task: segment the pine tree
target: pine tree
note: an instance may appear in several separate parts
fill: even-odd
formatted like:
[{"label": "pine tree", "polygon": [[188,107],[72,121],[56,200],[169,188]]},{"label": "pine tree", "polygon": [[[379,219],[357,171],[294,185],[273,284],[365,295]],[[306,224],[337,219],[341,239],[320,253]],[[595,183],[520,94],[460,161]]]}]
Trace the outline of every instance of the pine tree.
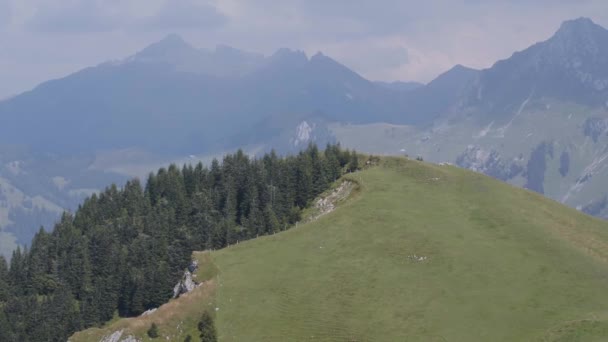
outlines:
[{"label": "pine tree", "polygon": [[[9,275],[8,266],[6,260],[4,256],[0,255],[0,303],[4,303],[9,299],[10,293]],[[0,315],[4,313],[0,308]],[[0,325],[1,321],[2,317],[0,317]],[[3,318],[6,319],[6,317]]]},{"label": "pine tree", "polygon": [[328,144],[326,147],[324,154],[325,154],[325,165],[326,169],[325,173],[328,175],[329,181],[334,182],[340,177],[341,173],[341,169],[339,157],[338,153],[339,151],[331,145]]},{"label": "pine tree", "polygon": [[46,305],[49,313],[49,317],[52,317],[53,324],[48,327],[54,337],[49,340],[55,341],[66,341],[71,332],[80,330],[82,326],[82,322],[75,299],[70,290],[69,287],[62,284]]},{"label": "pine tree", "polygon": [[26,287],[28,282],[26,276],[26,269],[27,271],[25,255],[27,255],[27,251],[22,252],[21,248],[19,245],[16,250],[13,251],[12,256],[10,262],[9,275],[8,273],[9,284],[10,284],[14,294],[18,296],[26,295]]},{"label": "pine tree", "polygon": [[355,150],[353,150],[350,157],[349,166],[348,168],[349,172],[354,172],[358,170],[359,168],[359,163],[358,156]]},{"label": "pine tree", "polygon": [[275,213],[270,205],[267,205],[265,209],[264,210],[265,232],[267,234],[272,234],[277,232],[281,230],[281,226],[279,221]]},{"label": "pine tree", "polygon": [[158,327],[157,327],[156,323],[153,322],[147,332],[147,334],[150,338],[154,339],[159,337]]},{"label": "pine tree", "polygon": [[247,228],[250,233],[250,236],[256,236],[264,233],[264,218],[259,206],[259,202],[256,188],[252,190],[251,200],[249,204],[249,211],[247,217]]},{"label": "pine tree", "polygon": [[300,153],[297,159],[297,163],[295,166],[295,183],[296,203],[295,203],[298,207],[303,208],[307,205],[308,201],[313,198],[313,173],[312,162],[309,154]]},{"label": "pine tree", "polygon": [[217,342],[217,335],[215,326],[213,320],[212,316],[206,311],[205,311],[202,316],[198,324],[198,329],[200,333],[201,342]]},{"label": "pine tree", "polygon": [[0,309],[0,341],[14,341],[15,339],[13,333],[12,328],[5,312],[3,309]]}]

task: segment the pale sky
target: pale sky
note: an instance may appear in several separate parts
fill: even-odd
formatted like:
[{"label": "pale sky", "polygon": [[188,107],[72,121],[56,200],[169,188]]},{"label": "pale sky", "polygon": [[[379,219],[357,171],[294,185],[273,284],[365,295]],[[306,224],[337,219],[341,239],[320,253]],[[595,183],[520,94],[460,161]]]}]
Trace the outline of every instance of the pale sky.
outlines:
[{"label": "pale sky", "polygon": [[25,91],[46,80],[61,77],[85,67],[126,57],[171,33],[178,33],[195,46],[212,48],[219,43],[268,55],[282,47],[303,50],[310,55],[321,51],[372,80],[396,80],[428,82],[457,63],[476,68],[485,68],[536,42],[549,38],[558,28],[562,21],[584,16],[608,28],[608,0],[431,0],[421,1],[399,0],[96,0],[0,0],[0,99]]}]

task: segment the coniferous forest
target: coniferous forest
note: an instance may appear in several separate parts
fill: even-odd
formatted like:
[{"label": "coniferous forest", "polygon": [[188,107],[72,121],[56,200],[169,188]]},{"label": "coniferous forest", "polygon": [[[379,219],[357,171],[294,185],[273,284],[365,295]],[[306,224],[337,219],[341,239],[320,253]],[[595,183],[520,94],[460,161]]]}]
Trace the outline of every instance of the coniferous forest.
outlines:
[{"label": "coniferous forest", "polygon": [[73,214],[65,213],[51,232],[40,229],[28,248],[15,250],[8,265],[4,258],[0,258],[0,341],[65,341],[74,331],[104,323],[116,315],[136,316],[149,309],[158,307],[172,298],[174,285],[180,280],[194,250],[217,249],[244,240],[285,230],[300,219],[300,211],[344,173],[358,169],[357,153],[342,150],[339,145],[328,145],[324,152],[311,144],[307,149],[294,156],[280,157],[273,152],[254,160],[241,151],[225,156],[221,162],[214,160],[208,168],[202,165],[170,166],[150,175],[144,185],[138,180],[129,181],[121,188],[113,185],[87,199]]}]

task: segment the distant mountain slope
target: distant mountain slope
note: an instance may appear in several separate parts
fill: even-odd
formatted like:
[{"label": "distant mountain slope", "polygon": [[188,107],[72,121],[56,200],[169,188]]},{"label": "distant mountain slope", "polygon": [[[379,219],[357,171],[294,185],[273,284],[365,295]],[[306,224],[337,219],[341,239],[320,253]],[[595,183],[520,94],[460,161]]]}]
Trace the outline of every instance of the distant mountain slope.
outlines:
[{"label": "distant mountain slope", "polygon": [[536,44],[523,51],[514,53],[512,57],[498,62],[492,67],[481,72],[478,82],[471,90],[469,96],[471,105],[481,105],[485,109],[501,112],[513,111],[526,99],[554,98],[589,106],[605,106],[608,101],[608,31],[586,17],[564,22],[554,36],[547,40]]},{"label": "distant mountain slope", "polygon": [[0,143],[25,144],[37,150],[63,154],[92,152],[105,149],[137,147],[157,152],[172,153],[198,153],[218,148],[239,146],[240,141],[233,141],[231,146],[218,146],[220,139],[230,132],[238,131],[269,117],[290,112],[301,113],[325,112],[332,120],[360,122],[392,120],[408,120],[402,110],[400,94],[370,82],[328,57],[318,54],[309,59],[304,53],[283,49],[267,59],[228,48],[220,48],[213,53],[195,49],[176,36],[170,36],[122,62],[108,63],[86,69],[64,78],[47,82],[31,91],[0,103],[0,116],[6,124],[0,126]]},{"label": "distant mountain slope", "polygon": [[264,56],[239,50],[225,45],[218,45],[214,51],[194,48],[177,35],[171,34],[160,41],[147,47],[133,56],[126,59],[123,63],[128,63],[165,64],[173,68],[178,71],[199,73],[221,77],[238,77],[253,71],[264,63]]},{"label": "distant mountain slope", "polygon": [[[363,123],[375,122],[426,123],[454,104],[462,87],[469,82],[474,71],[458,67],[425,86],[418,87],[410,92],[397,91],[392,87],[371,82],[329,57],[319,53],[309,58],[303,52],[281,49],[271,56],[265,57],[226,47],[219,47],[214,51],[196,49],[175,35],[171,35],[122,61],[105,63],[95,67],[85,69],[64,78],[47,82],[30,91],[0,103],[0,116],[6,124],[0,126],[0,144],[23,144],[40,151],[62,154],[89,153],[101,150],[136,147],[168,154],[189,154],[240,146],[243,142],[237,140],[226,146],[225,135],[245,129],[269,118],[293,113],[299,116],[321,113],[331,121]],[[262,135],[256,142],[265,142]]]},{"label": "distant mountain slope", "polygon": [[[446,72],[442,74],[425,86],[416,89],[406,94],[405,108],[408,114],[418,119],[410,121],[416,124],[424,124],[429,123],[456,108],[461,104],[462,98],[468,88],[475,80],[478,77],[479,71],[461,65],[457,65]],[[393,123],[409,123],[409,122],[401,120],[394,120]]]},{"label": "distant mountain slope", "polygon": [[98,341],[115,333],[146,341],[146,330],[156,321],[162,339],[183,340],[188,335],[197,336],[196,324],[203,310],[214,313],[220,341],[446,341],[562,341],[577,336],[582,340],[601,340],[608,327],[608,299],[603,294],[608,283],[604,275],[608,270],[608,223],[585,215],[531,192],[515,188],[485,176],[449,166],[438,166],[395,158],[386,158],[379,166],[345,177],[360,185],[359,191],[333,212],[313,222],[279,234],[254,240],[209,253],[194,253],[201,266],[195,278],[204,281],[201,287],[145,316],[114,322],[106,326],[77,333],[69,341]]},{"label": "distant mountain slope", "polygon": [[[608,218],[608,191],[605,187],[608,178],[608,31],[585,17],[563,23],[554,35],[546,41],[540,42],[485,70],[463,72],[470,75],[468,83],[458,81],[459,88],[453,87],[445,92],[443,100],[453,104],[435,112],[433,125],[413,126],[344,125],[336,126],[335,138],[347,146],[374,153],[404,153],[421,156],[434,162],[451,162],[544,194],[556,200],[594,215]],[[442,102],[440,100],[418,96],[422,103]],[[438,79],[425,87],[414,90],[410,94],[430,88]],[[365,139],[360,138],[365,131]]]},{"label": "distant mountain slope", "polygon": [[114,182],[118,182],[126,180],[125,176],[118,173],[89,169],[92,159],[79,156],[64,158],[37,153],[27,150],[4,147],[0,152],[0,254],[9,257],[13,249],[18,245],[29,245],[33,236],[41,227],[50,228],[65,210],[75,210],[84,198]]}]

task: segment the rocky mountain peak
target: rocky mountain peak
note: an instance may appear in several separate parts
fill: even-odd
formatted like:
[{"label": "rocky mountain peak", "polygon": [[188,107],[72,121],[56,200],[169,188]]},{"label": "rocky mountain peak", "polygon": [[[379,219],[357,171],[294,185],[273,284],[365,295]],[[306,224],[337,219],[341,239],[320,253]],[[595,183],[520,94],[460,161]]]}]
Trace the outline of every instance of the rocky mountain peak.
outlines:
[{"label": "rocky mountain peak", "polygon": [[306,54],[302,51],[298,50],[294,50],[286,48],[282,48],[277,50],[273,55],[269,57],[269,61],[271,64],[283,66],[302,66],[307,64],[309,60]]},{"label": "rocky mountain peak", "polygon": [[596,24],[590,19],[585,17],[581,17],[573,20],[564,21],[556,33],[556,36],[560,37],[593,35],[597,32],[607,31],[600,26]]},{"label": "rocky mountain peak", "polygon": [[551,54],[555,58],[568,58],[584,56],[596,59],[607,53],[608,34],[608,30],[594,23],[591,19],[585,18],[580,18],[564,22],[552,38],[547,41],[547,54]]},{"label": "rocky mountain peak", "polygon": [[491,68],[483,70],[478,83],[470,91],[469,98],[474,98],[476,103],[483,102],[489,108],[494,108],[503,113],[515,113],[523,102],[530,99],[549,98],[565,99],[584,105],[596,106],[605,104],[608,87],[608,31],[587,18],[579,18],[564,22],[550,39],[536,44],[520,52],[516,52],[509,58],[495,63]]},{"label": "rocky mountain peak", "polygon": [[180,36],[176,34],[169,34],[169,35],[157,42],[150,45],[135,55],[135,59],[142,59],[155,58],[182,53],[196,52],[197,49],[192,46],[188,43]]}]

